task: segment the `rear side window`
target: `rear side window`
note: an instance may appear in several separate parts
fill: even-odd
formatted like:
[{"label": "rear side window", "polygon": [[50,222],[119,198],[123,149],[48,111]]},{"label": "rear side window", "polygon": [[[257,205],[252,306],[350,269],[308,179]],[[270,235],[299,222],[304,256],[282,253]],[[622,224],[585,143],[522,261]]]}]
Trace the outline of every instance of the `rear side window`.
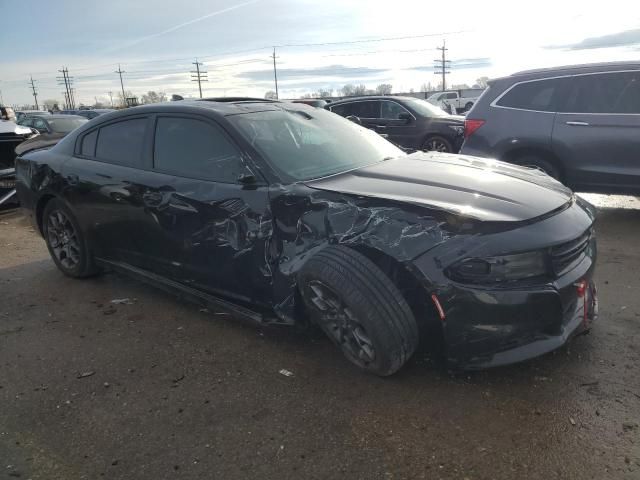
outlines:
[{"label": "rear side window", "polygon": [[538,111],[555,112],[559,110],[558,100],[561,95],[561,89],[566,83],[566,78],[555,78],[557,79],[536,80],[517,84],[505,93],[496,103],[499,106]]},{"label": "rear side window", "polygon": [[98,130],[94,130],[83,137],[81,147],[81,156],[93,157],[95,156],[96,142],[98,134]]},{"label": "rear side window", "polygon": [[105,126],[99,129],[96,150],[96,157],[101,160],[126,166],[135,167],[141,167],[143,162],[142,155],[144,136],[147,120],[145,117],[122,121]]},{"label": "rear side window", "polygon": [[333,112],[343,116],[356,116],[360,118],[380,118],[380,102],[376,101],[358,101],[334,106],[332,109]]},{"label": "rear side window", "polygon": [[597,113],[620,114],[640,114],[640,72],[618,72],[614,73],[583,75],[576,76],[572,78],[566,107],[564,111],[572,113]]},{"label": "rear side window", "polygon": [[159,170],[191,178],[211,180],[226,183],[233,183],[237,181],[239,175],[246,171],[241,159],[240,152],[220,129],[206,122],[195,119],[180,117],[160,117],[157,121],[154,146],[154,167]]}]

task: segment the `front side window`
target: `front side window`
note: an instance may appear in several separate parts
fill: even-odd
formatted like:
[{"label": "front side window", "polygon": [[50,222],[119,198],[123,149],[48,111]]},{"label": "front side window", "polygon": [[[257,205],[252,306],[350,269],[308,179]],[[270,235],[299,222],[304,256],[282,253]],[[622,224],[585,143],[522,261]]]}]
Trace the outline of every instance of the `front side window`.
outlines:
[{"label": "front side window", "polygon": [[380,162],[386,159],[405,155],[404,152],[374,132],[341,117],[322,110],[318,109],[314,111],[281,110],[259,112],[232,116],[228,117],[246,139],[262,156],[283,180],[291,182],[314,179],[350,170]]},{"label": "front side window", "polygon": [[558,111],[562,94],[561,90],[567,82],[567,78],[553,78],[555,79],[538,80],[521,83],[514,86],[503,95],[496,103],[498,106],[537,111],[554,112]]},{"label": "front side window", "polygon": [[144,136],[147,122],[147,118],[135,118],[137,119],[125,120],[102,127],[99,130],[96,151],[96,156],[98,159],[130,167],[141,167],[143,163],[143,159],[142,155]]},{"label": "front side window", "polygon": [[406,114],[410,114],[407,109],[406,109],[396,102],[388,101],[381,101],[381,118],[386,119],[399,119],[400,114],[404,113]]},{"label": "front side window", "polygon": [[45,122],[42,120],[38,118],[33,121],[33,127],[39,130],[47,130],[47,126]]},{"label": "front side window", "polygon": [[601,74],[583,75],[574,76],[571,80],[567,103],[563,111],[573,113],[640,114],[640,71],[635,72],[621,72]]},{"label": "front side window", "polygon": [[204,179],[228,183],[236,182],[240,174],[245,173],[246,169],[242,162],[240,152],[236,147],[219,128],[200,120],[181,117],[160,117],[157,121],[155,133],[154,150],[154,167],[159,170],[191,178]]}]

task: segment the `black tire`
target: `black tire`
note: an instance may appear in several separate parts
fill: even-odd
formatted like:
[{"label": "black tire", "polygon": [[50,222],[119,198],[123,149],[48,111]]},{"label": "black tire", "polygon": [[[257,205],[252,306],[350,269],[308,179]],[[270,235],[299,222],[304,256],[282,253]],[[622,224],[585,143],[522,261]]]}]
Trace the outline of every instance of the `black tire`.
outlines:
[{"label": "black tire", "polygon": [[379,376],[388,376],[400,369],[417,349],[419,338],[418,327],[410,307],[392,282],[373,262],[354,250],[340,246],[329,246],[308,260],[298,277],[298,284],[306,307],[312,318],[336,345],[340,347],[346,358],[361,369]]},{"label": "black tire", "polygon": [[465,106],[465,111],[469,111],[473,106],[473,103],[471,102],[467,102]]},{"label": "black tire", "polygon": [[42,232],[50,254],[56,265],[65,275],[76,278],[82,278],[98,274],[99,270],[96,266],[85,236],[71,210],[61,201],[54,198],[46,204],[42,218]]},{"label": "black tire", "polygon": [[434,135],[427,138],[424,142],[422,146],[422,150],[427,151],[435,151],[445,153],[453,153],[453,148],[450,140],[442,136],[438,135]]},{"label": "black tire", "polygon": [[532,168],[537,168],[558,181],[562,181],[561,174],[559,168],[549,161],[539,156],[535,155],[525,155],[517,158],[514,162],[518,165],[527,167]]}]

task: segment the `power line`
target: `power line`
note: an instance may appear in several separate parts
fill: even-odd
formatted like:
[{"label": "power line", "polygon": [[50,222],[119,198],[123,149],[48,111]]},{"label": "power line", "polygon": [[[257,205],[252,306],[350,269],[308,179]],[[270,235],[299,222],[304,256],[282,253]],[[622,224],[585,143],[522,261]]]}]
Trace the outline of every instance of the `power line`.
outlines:
[{"label": "power line", "polygon": [[275,89],[276,99],[279,99],[278,88],[277,70],[276,63],[276,59],[280,58],[276,56],[276,47],[273,47],[273,53],[271,57],[273,60],[273,69],[274,73]]},{"label": "power line", "polygon": [[58,70],[58,72],[62,73],[62,77],[57,77],[58,82],[59,86],[64,84],[65,88],[65,92],[63,92],[65,99],[66,109],[75,109],[75,103],[73,95],[72,82],[72,77],[69,77],[68,73],[68,69],[66,67],[62,67],[62,70]]},{"label": "power line", "polygon": [[34,81],[32,76],[30,76],[30,84],[32,91],[35,103],[36,110],[39,110],[38,102],[37,97],[38,94],[36,89]]},{"label": "power line", "polygon": [[201,72],[200,67],[204,65],[200,61],[199,63],[196,57],[196,61],[191,64],[196,65],[196,71],[190,71],[191,75],[191,81],[198,83],[198,86],[200,98],[202,98],[202,91],[201,82],[208,82],[208,76],[207,78],[208,71]]},{"label": "power line", "polygon": [[436,47],[436,49],[441,51],[441,59],[434,60],[435,63],[434,66],[435,69],[434,74],[441,75],[442,79],[442,91],[446,91],[446,75],[451,72],[446,69],[450,67],[450,60],[446,60],[446,53],[448,50],[446,47],[446,40],[443,40],[442,47]]},{"label": "power line", "polygon": [[114,72],[119,74],[122,91],[123,102],[123,106],[126,106],[126,101],[127,103],[126,96],[123,84],[122,74],[127,72],[121,70],[120,64],[118,64],[118,70]]}]

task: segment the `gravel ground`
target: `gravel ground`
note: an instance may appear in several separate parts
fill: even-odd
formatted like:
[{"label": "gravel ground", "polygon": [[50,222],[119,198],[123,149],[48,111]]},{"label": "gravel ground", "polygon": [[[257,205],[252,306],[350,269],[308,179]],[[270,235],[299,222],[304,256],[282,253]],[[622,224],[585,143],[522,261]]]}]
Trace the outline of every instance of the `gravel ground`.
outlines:
[{"label": "gravel ground", "polygon": [[[79,282],[60,275],[49,258],[43,241],[17,213],[0,216],[0,478],[47,479],[302,479],[566,479],[640,479],[640,294],[640,250],[640,203],[636,198],[588,196],[600,206],[598,229],[600,318],[589,335],[579,337],[557,352],[519,365],[470,374],[451,374],[438,369],[424,358],[415,358],[399,374],[384,380],[359,373],[323,338],[306,336],[284,329],[261,329],[234,321],[231,317],[201,310],[156,290],[113,274]],[[114,305],[110,300],[128,298],[133,303]],[[279,374],[281,368],[293,373],[292,377]]]}]

